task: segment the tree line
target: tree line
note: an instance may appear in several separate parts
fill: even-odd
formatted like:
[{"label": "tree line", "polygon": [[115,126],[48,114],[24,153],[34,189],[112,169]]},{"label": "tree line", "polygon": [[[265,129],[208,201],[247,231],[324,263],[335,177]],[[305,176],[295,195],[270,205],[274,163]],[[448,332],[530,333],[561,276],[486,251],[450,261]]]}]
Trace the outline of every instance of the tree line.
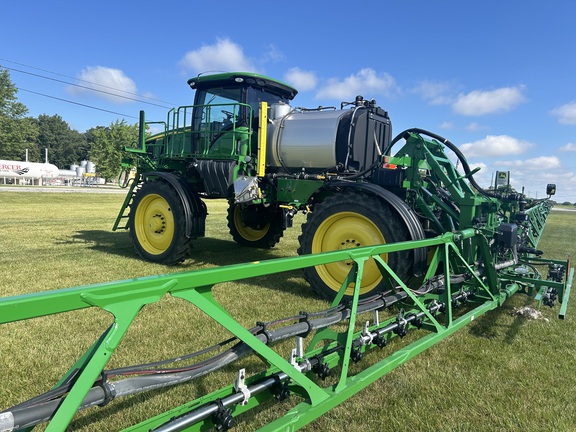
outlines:
[{"label": "tree line", "polygon": [[138,124],[129,125],[124,120],[116,121],[108,126],[97,126],[82,133],[72,129],[59,115],[41,115],[36,118],[27,116],[28,108],[17,99],[17,88],[12,82],[8,71],[0,67],[0,159],[24,161],[28,149],[28,160],[32,162],[44,162],[44,149],[48,149],[49,161],[63,170],[83,160],[89,160],[95,163],[100,177],[112,180],[118,176],[123,146],[134,146],[138,138]]}]

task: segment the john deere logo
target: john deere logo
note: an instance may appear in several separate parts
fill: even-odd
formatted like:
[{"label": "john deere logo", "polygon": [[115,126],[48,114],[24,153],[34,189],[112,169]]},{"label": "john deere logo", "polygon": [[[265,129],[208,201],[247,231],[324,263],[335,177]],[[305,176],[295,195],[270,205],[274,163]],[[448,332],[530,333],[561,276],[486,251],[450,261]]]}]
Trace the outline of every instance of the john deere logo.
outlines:
[{"label": "john deere logo", "polygon": [[507,173],[503,172],[499,172],[499,177],[500,179],[504,179],[507,178]]}]

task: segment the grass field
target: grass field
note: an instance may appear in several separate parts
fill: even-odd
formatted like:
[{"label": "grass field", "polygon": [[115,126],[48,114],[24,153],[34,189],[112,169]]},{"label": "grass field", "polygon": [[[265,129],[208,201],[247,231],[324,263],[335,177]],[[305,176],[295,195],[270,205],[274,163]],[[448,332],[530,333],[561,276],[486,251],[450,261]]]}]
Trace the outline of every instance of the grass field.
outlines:
[{"label": "grass field", "polygon": [[[505,304],[402,366],[306,427],[306,431],[576,431],[576,411],[572,408],[576,385],[576,308],[569,306],[566,321],[557,320],[558,308],[541,310],[548,320],[529,321],[510,315],[512,307],[535,303],[520,293]],[[277,247],[269,251],[239,248],[229,237],[225,219],[226,207],[224,201],[209,201],[206,238],[195,241],[194,256],[176,268],[143,262],[136,257],[126,232],[112,232],[111,227],[124,195],[110,194],[36,193],[0,192],[0,216],[3,228],[0,232],[0,296],[8,296],[136,277],[295,255],[302,216],[298,218]],[[0,333],[0,410],[49,389],[111,321],[104,312],[89,310],[4,325]],[[142,312],[110,362],[110,367],[144,362],[187,353],[216,342],[209,336],[218,330],[202,314],[181,300],[166,298]],[[299,272],[292,272],[279,281],[277,276],[215,287],[215,297],[247,328],[257,322],[291,315],[299,311],[324,309],[328,305],[310,293]],[[173,389],[147,393],[115,401],[103,408],[95,408],[81,412],[71,426],[72,430],[93,431],[118,430],[194,398],[232,383],[233,371],[223,371]],[[540,244],[547,257],[563,259],[576,251],[575,232],[576,212],[552,212]],[[290,406],[289,402],[273,405],[243,418],[234,430],[247,431],[262,426]],[[237,366],[256,372],[264,368],[260,360],[250,357]],[[358,365],[363,368],[380,354],[375,352]]]}]

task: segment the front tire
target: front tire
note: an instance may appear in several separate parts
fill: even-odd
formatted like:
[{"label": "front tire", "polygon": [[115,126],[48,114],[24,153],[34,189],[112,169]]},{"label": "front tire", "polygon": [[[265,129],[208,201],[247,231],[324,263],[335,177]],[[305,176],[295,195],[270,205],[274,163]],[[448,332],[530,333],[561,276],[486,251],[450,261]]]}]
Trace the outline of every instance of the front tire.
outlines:
[{"label": "front tire", "polygon": [[138,254],[148,261],[170,265],[176,264],[184,260],[189,250],[191,239],[185,236],[185,224],[184,207],[176,191],[167,183],[161,180],[144,183],[135,196],[130,206],[129,223],[131,239]]},{"label": "front tire", "polygon": [[229,230],[231,235],[235,242],[243,246],[268,249],[271,248],[279,242],[284,230],[281,212],[270,210],[262,206],[254,205],[249,205],[245,206],[235,203],[230,198],[227,217]]},{"label": "front tire", "polygon": [[[355,191],[343,191],[328,197],[322,202],[316,205],[313,212],[308,215],[307,222],[302,225],[302,234],[299,238],[300,246],[298,250],[299,255],[310,254],[404,241],[410,239],[406,226],[396,212],[375,196]],[[340,289],[344,280],[352,268],[353,259],[304,269],[304,277],[319,295],[329,300],[333,300]],[[371,259],[365,262],[359,296],[365,297],[391,288],[388,278],[384,278],[375,261]],[[406,281],[413,263],[411,251],[404,251],[380,255],[383,259],[402,280]],[[352,297],[355,285],[352,283],[346,288],[345,297]]]}]

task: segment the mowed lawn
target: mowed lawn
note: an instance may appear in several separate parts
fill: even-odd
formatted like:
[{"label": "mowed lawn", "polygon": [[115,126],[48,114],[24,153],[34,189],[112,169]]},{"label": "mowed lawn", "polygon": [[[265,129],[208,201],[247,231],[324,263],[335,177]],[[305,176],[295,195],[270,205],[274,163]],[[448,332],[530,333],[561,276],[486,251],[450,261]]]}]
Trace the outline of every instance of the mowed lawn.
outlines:
[{"label": "mowed lawn", "polygon": [[[534,301],[520,293],[502,307],[477,319],[474,323],[400,367],[305,428],[310,431],[576,431],[576,412],[573,408],[576,389],[576,298],[570,303],[566,320],[557,320],[559,306],[541,309],[546,319],[531,321],[511,315],[512,308],[527,305],[536,306]],[[269,251],[241,248],[229,238],[225,201],[207,201],[209,213],[206,225],[206,237],[195,241],[193,256],[179,266],[171,267],[144,262],[136,256],[126,231],[112,232],[111,228],[124,197],[121,193],[47,193],[0,191],[0,297],[141,277],[295,255],[303,216],[298,214],[293,227],[286,231],[281,243]],[[0,331],[0,411],[50,389],[111,322],[107,313],[93,309],[3,325]],[[227,338],[228,334],[188,303],[170,297],[144,308],[108,365],[116,367],[186,354]],[[299,312],[325,309],[328,305],[310,292],[299,271],[216,286],[213,295],[241,323],[249,328],[257,322],[290,316]],[[232,383],[236,369],[244,367],[255,374],[266,366],[255,357],[248,357],[235,366],[176,388],[140,394],[79,413],[70,430],[92,431],[117,430]],[[564,259],[576,251],[575,231],[576,212],[552,212],[539,247],[546,257]],[[240,419],[236,431],[250,431],[262,426],[299,401],[295,396],[289,402],[271,403]],[[394,343],[380,351],[368,354],[355,368],[362,369],[393,350]],[[279,347],[282,354],[291,348],[292,341]]]}]

